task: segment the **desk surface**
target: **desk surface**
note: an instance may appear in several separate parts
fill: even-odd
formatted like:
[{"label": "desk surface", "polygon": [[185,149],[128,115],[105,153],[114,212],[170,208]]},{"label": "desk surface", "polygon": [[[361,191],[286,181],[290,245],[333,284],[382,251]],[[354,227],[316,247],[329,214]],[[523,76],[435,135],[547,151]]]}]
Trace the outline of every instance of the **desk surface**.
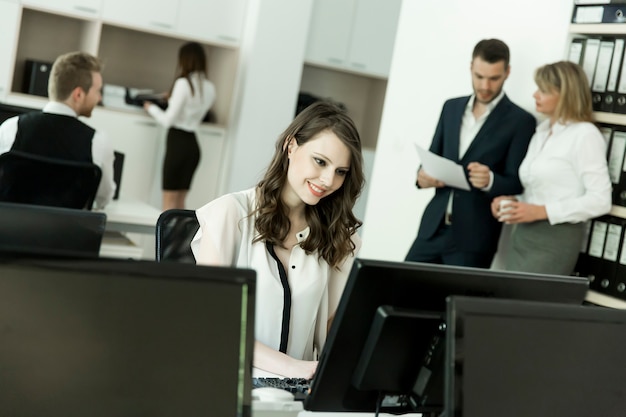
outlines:
[{"label": "desk surface", "polygon": [[162,211],[142,201],[129,199],[122,199],[118,200],[114,200],[105,207],[103,211],[107,216],[107,220],[106,229],[110,231],[153,234],[155,233],[156,223]]}]

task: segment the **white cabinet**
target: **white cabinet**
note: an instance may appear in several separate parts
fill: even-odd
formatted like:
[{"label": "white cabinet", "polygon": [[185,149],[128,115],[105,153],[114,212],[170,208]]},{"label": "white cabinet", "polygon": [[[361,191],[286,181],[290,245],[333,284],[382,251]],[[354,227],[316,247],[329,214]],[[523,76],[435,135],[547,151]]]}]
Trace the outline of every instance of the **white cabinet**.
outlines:
[{"label": "white cabinet", "polygon": [[356,0],[315,0],[313,4],[308,40],[305,59],[310,63],[343,67],[347,66],[347,57],[350,40],[352,23]]},{"label": "white cabinet", "polygon": [[196,39],[200,39],[216,43],[235,46],[239,44],[241,38],[246,10],[246,6],[247,0],[180,0],[178,12],[178,20],[177,29],[182,33]]},{"label": "white cabinet", "polygon": [[103,0],[53,0],[55,1],[47,0],[22,0],[22,3],[26,6],[33,6],[42,9],[67,13],[74,15],[89,17],[98,17],[100,14]]},{"label": "white cabinet", "polygon": [[149,202],[150,193],[153,184],[157,161],[157,154],[160,130],[155,121],[144,114],[131,114],[119,111],[96,108],[90,118],[81,118],[81,120],[98,130],[106,134],[114,149],[124,154],[124,162],[120,190],[120,198],[128,198]]},{"label": "white cabinet", "polygon": [[371,75],[376,77],[387,78],[389,70],[401,4],[401,0],[315,0],[309,33],[306,57],[308,63]]},{"label": "white cabinet", "polygon": [[197,209],[217,197],[220,177],[223,168],[225,131],[223,129],[207,126],[201,126],[197,132],[197,137],[200,148],[201,156],[199,165],[194,175],[193,181],[188,195],[186,201],[186,208],[193,209]]},{"label": "white cabinet", "polygon": [[157,3],[152,0],[104,0],[102,15],[103,20],[122,24],[134,27],[157,31],[172,31],[176,28],[179,0],[159,0]]},{"label": "white cabinet", "polygon": [[389,73],[396,34],[401,4],[401,0],[358,0],[353,25],[351,43],[349,53],[349,65],[356,70],[362,70],[372,74],[387,78]]},{"label": "white cabinet", "polygon": [[135,28],[141,28],[217,44],[234,47],[238,45],[241,38],[246,11],[247,0],[159,0],[158,5],[152,0],[103,0],[102,18],[105,22],[120,24]]},{"label": "white cabinet", "polygon": [[0,0],[0,28],[3,28],[0,31],[0,100],[4,101],[7,95],[10,91],[10,83],[17,42],[20,8],[19,4],[16,2]]}]

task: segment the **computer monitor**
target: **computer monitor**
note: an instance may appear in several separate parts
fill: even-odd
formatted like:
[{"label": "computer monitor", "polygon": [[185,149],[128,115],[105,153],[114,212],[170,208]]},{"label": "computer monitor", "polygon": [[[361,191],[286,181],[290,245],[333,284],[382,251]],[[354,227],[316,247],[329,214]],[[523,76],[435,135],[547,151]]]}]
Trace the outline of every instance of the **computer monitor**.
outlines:
[{"label": "computer monitor", "polygon": [[588,306],[577,306],[551,303],[458,297],[451,297],[448,303],[446,365],[446,416],[451,417],[584,417],[588,416],[621,417],[626,409],[626,374],[624,366],[624,348],[626,344],[626,311]]},{"label": "computer monitor", "polygon": [[396,262],[356,259],[351,270],[325,345],[321,353],[316,374],[311,383],[311,392],[305,400],[304,408],[313,411],[350,411],[373,412],[382,403],[381,410],[396,413],[408,412],[437,413],[443,409],[443,363],[439,359],[443,360],[446,297],[454,294],[581,304],[588,289],[588,282],[585,278],[532,274],[407,262]]},{"label": "computer monitor", "polygon": [[98,257],[106,225],[106,213],[85,210],[48,206],[0,202],[0,253],[24,253],[76,257]]},{"label": "computer monitor", "polygon": [[5,416],[245,416],[251,416],[252,351],[254,339],[255,271],[244,269],[108,259],[88,260],[32,259],[0,259],[0,415]]}]

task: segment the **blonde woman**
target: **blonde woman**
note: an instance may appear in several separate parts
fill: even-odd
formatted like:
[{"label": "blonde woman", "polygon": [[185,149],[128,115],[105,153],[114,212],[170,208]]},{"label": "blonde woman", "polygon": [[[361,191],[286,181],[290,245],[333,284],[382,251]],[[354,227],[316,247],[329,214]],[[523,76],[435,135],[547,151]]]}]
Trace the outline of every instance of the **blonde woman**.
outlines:
[{"label": "blonde woman", "polygon": [[[611,187],[606,158],[607,145],[603,136],[593,122],[592,100],[587,77],[580,66],[566,60],[542,66],[536,70],[535,79],[538,88],[534,95],[537,111],[548,118],[539,125],[531,141],[526,155],[519,169],[519,176],[525,191],[519,196],[501,196],[494,199],[491,205],[492,214],[501,221],[514,226],[506,259],[506,269],[521,271],[568,275],[572,273],[584,238],[584,223],[590,219],[608,213],[611,207]],[[503,198],[513,200],[502,209],[500,202]]]}]

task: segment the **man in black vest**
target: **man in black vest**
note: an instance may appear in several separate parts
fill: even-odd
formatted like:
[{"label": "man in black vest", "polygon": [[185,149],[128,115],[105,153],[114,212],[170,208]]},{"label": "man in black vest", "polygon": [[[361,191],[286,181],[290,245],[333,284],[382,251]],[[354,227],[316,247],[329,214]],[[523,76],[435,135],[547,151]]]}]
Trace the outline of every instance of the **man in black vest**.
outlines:
[{"label": "man in black vest", "polygon": [[48,86],[49,101],[41,111],[35,111],[8,119],[0,126],[0,153],[16,150],[39,155],[77,161],[92,162],[101,168],[102,176],[96,196],[95,207],[102,208],[111,201],[115,190],[115,183],[113,179],[113,167],[114,153],[112,147],[106,137],[78,119],[79,116],[90,117],[93,109],[101,99],[102,81],[100,60],[84,52],[71,52],[58,57],[52,66]]}]

